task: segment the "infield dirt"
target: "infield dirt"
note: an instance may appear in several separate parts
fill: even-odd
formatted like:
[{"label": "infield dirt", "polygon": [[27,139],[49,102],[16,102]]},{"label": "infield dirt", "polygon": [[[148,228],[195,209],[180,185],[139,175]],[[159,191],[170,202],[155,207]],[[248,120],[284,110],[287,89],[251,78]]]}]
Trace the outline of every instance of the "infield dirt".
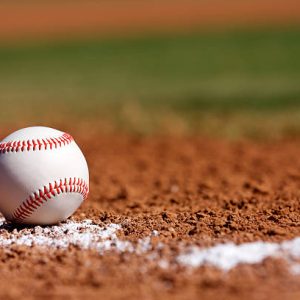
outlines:
[{"label": "infield dirt", "polygon": [[242,1],[236,0],[220,0],[208,1],[186,0],[137,1],[133,0],[111,1],[45,1],[39,2],[30,0],[13,2],[4,2],[0,4],[0,41],[16,41],[20,39],[36,38],[47,39],[52,38],[56,39],[73,37],[100,36],[142,34],[149,32],[180,32],[201,29],[205,31],[215,29],[233,28],[243,26],[248,27],[294,25],[299,24],[300,9],[299,0],[246,0]]},{"label": "infield dirt", "polygon": [[[108,251],[101,255],[94,250],[84,250],[73,245],[66,249],[60,249],[20,246],[0,247],[0,297],[7,299],[80,299],[84,297],[88,299],[197,299],[300,299],[300,276],[289,272],[287,263],[280,259],[268,258],[261,263],[253,265],[240,265],[227,272],[208,266],[190,269],[181,266],[175,262],[170,266],[160,266],[155,263],[155,255],[172,262],[182,244],[207,247],[224,242],[244,243],[262,240],[276,242],[292,239],[299,235],[300,160],[299,155],[300,140],[285,140],[262,143],[243,141],[239,142],[216,140],[194,136],[189,137],[153,136],[144,137],[125,135],[104,134],[94,130],[87,134],[84,129],[75,132],[66,128],[78,142],[87,158],[91,174],[91,189],[89,198],[72,218],[75,222],[90,218],[95,224],[106,226],[112,223],[119,224],[122,228],[118,239],[134,243],[146,238],[154,232],[159,233],[151,239],[149,253]],[[6,227],[1,228],[1,237],[12,233],[16,234],[27,229]],[[159,251],[155,250],[160,242],[163,246]]]}]

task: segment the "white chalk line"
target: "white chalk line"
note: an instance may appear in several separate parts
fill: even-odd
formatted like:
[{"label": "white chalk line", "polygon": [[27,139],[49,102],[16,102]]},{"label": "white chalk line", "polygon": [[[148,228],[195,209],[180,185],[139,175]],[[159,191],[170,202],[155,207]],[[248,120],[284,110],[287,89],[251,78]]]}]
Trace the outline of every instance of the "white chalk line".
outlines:
[{"label": "white chalk line", "polygon": [[[147,254],[148,258],[156,263],[162,268],[166,269],[175,263],[162,258],[158,254],[158,250],[168,245],[160,243],[153,248],[151,241],[152,237],[160,234],[156,231],[152,231],[152,235],[139,240],[135,243],[118,239],[117,233],[122,230],[121,225],[115,224],[110,224],[105,227],[101,227],[90,220],[86,220],[79,222],[69,220],[56,226],[26,228],[22,230],[9,232],[4,229],[0,230],[0,247],[9,247],[13,245],[48,247],[65,249],[72,245],[88,250],[95,250],[102,255],[107,251],[127,252],[140,255]],[[207,248],[203,248],[195,246],[189,247],[182,245],[182,249],[175,259],[176,264],[190,268],[198,268],[202,266],[212,266],[227,272],[234,268],[240,264],[258,264],[268,257],[284,259],[289,264],[291,273],[300,274],[300,237],[279,243],[261,242],[263,241],[242,244],[238,245],[231,243],[220,244]],[[0,219],[0,226],[3,225],[4,219]]]},{"label": "white chalk line", "polygon": [[279,243],[261,242],[263,241],[242,244],[238,245],[231,243],[221,244],[208,248],[191,247],[180,254],[177,258],[178,263],[185,266],[195,268],[206,265],[214,266],[225,271],[228,271],[240,264],[256,264],[260,263],[265,259],[269,257],[274,258],[280,258],[286,260],[291,266],[291,270],[295,273],[300,273],[300,267],[297,262],[300,258],[300,238],[295,238],[295,239]]}]

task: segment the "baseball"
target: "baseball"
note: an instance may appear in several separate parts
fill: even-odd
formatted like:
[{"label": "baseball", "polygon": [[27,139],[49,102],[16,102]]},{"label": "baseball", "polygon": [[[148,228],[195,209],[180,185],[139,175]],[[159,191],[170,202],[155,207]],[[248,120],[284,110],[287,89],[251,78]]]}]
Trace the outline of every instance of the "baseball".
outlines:
[{"label": "baseball", "polygon": [[43,127],[29,127],[14,132],[1,141],[0,146],[0,211],[8,221],[17,223],[47,225],[48,224],[54,224],[66,219],[73,214],[87,196],[89,191],[89,175],[87,163],[83,154],[71,135],[51,128]]}]

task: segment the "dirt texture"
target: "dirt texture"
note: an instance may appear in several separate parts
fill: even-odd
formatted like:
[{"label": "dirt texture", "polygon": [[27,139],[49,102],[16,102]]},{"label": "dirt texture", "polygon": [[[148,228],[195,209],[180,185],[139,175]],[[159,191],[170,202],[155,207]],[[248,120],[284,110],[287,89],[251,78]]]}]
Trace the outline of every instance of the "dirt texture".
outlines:
[{"label": "dirt texture", "polygon": [[15,41],[21,39],[28,39],[41,38],[39,39],[82,37],[97,35],[119,35],[138,34],[146,32],[173,32],[200,29],[205,30],[215,28],[222,29],[227,27],[245,26],[288,25],[299,24],[300,16],[300,4],[298,0],[218,0],[210,1],[188,0],[168,0],[154,1],[144,0],[82,1],[39,1],[28,0],[24,1],[4,1],[0,3],[0,41]]},{"label": "dirt texture", "polygon": [[[94,130],[64,128],[73,135],[87,157],[91,174],[91,191],[88,199],[71,219],[79,221],[88,218],[101,225],[116,223],[121,225],[123,229],[120,239],[135,242],[148,236],[155,230],[160,233],[151,242],[153,246],[160,242],[168,245],[158,254],[171,260],[178,250],[178,245],[182,242],[193,245],[208,246],[227,241],[238,243],[262,240],[267,241],[284,241],[300,235],[300,158],[299,154],[300,140],[285,140],[263,143],[223,141],[197,137],[147,137],[107,134]],[[42,249],[38,247],[13,246],[0,248],[0,299],[7,299],[109,299],[300,299],[300,277],[288,272],[286,263],[279,259],[267,259],[260,264],[252,265],[241,265],[226,273],[215,268],[207,266],[189,270],[175,264],[170,268],[160,268],[144,255],[134,253],[118,253],[113,250],[101,255],[95,251],[71,247],[67,249]],[[2,237],[12,230],[16,232],[21,228],[10,229],[3,226],[0,232]]]}]

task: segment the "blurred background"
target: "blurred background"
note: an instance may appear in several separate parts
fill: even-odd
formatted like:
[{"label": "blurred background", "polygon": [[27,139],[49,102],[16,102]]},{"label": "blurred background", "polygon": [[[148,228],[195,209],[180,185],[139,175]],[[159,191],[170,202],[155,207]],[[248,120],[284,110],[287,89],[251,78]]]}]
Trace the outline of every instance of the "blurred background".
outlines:
[{"label": "blurred background", "polygon": [[122,0],[93,1],[89,0],[57,1],[12,0],[0,2],[0,113],[2,128],[37,125],[77,127],[82,124],[109,132],[123,131],[140,134],[200,134],[219,137],[264,139],[296,136],[300,134],[300,0]]}]

